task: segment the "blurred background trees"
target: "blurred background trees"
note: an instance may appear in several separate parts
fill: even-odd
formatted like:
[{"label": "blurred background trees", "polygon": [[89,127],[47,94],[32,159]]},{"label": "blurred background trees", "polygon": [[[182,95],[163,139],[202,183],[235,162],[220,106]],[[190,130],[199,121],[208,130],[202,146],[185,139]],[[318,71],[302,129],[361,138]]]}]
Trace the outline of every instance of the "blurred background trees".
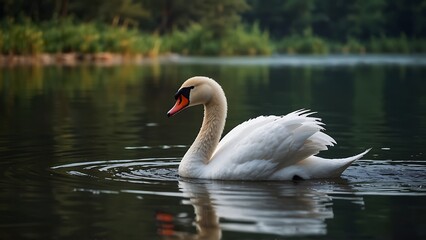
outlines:
[{"label": "blurred background trees", "polygon": [[364,39],[383,35],[396,37],[403,34],[409,37],[424,37],[426,33],[426,0],[347,0],[343,1],[327,0],[316,1],[309,0],[201,0],[188,2],[184,0],[93,0],[89,1],[83,0],[0,0],[0,15],[2,19],[9,18],[19,19],[27,17],[34,21],[44,21],[71,16],[82,21],[99,21],[110,24],[130,22],[137,26],[143,31],[165,33],[178,29],[184,29],[194,22],[202,23],[215,30],[217,34],[232,27],[241,22],[251,24],[258,21],[261,28],[268,30],[272,37],[277,38],[293,34],[302,34],[307,30],[321,37],[339,40],[349,37]]},{"label": "blurred background trees", "polygon": [[[203,54],[217,53],[218,49],[223,49],[240,37],[247,43],[260,46],[274,42],[276,46],[268,49],[252,49],[246,53],[267,54],[273,51],[298,52],[309,52],[316,51],[320,53],[340,51],[359,52],[367,51],[383,52],[395,51],[410,52],[423,51],[422,42],[426,35],[426,0],[347,0],[343,1],[327,0],[316,1],[312,0],[201,0],[194,1],[176,0],[87,0],[0,0],[0,19],[3,33],[10,23],[18,24],[28,22],[34,23],[53,22],[71,18],[73,23],[92,24],[135,29],[140,32],[157,36],[169,36],[168,40],[162,41],[162,49],[180,49],[180,46],[173,46],[173,41],[189,44],[191,43],[181,40],[187,36],[200,42],[217,41],[206,46],[197,46],[205,49],[197,52],[190,49],[186,50],[188,54],[194,53]],[[223,51],[219,54],[244,54],[234,48]],[[237,31],[243,36],[235,36]],[[253,37],[253,33],[260,36]],[[387,51],[387,48],[396,49]]]}]

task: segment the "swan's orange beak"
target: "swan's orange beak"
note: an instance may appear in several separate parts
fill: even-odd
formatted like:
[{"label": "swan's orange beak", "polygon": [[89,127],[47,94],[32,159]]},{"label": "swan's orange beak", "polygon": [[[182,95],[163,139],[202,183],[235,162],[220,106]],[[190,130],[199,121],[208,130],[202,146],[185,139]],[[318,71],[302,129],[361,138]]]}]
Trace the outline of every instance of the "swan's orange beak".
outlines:
[{"label": "swan's orange beak", "polygon": [[181,94],[177,97],[175,105],[167,112],[167,115],[168,117],[173,116],[184,109],[185,107],[189,105],[189,99],[182,94]]}]

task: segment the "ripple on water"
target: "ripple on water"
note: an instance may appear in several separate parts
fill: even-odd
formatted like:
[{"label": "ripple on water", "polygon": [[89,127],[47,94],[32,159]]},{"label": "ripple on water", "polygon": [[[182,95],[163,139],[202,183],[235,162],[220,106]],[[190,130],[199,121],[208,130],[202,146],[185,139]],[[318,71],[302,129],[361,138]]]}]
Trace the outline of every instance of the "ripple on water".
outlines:
[{"label": "ripple on water", "polygon": [[349,180],[350,185],[354,188],[355,194],[364,195],[426,195],[426,161],[393,160],[359,160],[344,172],[343,177]]},{"label": "ripple on water", "polygon": [[[334,218],[333,204],[335,200],[348,202],[362,210],[365,206],[364,196],[371,195],[426,196],[426,162],[422,162],[365,160],[359,161],[349,168],[340,179],[272,182],[228,181],[217,181],[190,179],[180,179],[176,173],[180,158],[145,158],[130,160],[113,160],[97,161],[67,164],[53,167],[53,170],[70,177],[89,177],[98,179],[103,182],[116,181],[141,184],[140,187],[133,185],[120,184],[119,188],[101,186],[100,188],[77,187],[74,191],[96,194],[131,194],[142,200],[148,196],[172,198],[180,198],[183,205],[191,205],[198,219],[210,219],[214,216],[213,222],[219,222],[220,225],[207,225],[206,230],[219,232],[223,230],[237,232],[274,234],[283,236],[314,235],[323,235],[327,233],[327,220]],[[193,221],[186,216],[177,217],[177,225],[183,220],[182,226],[193,226]],[[198,229],[203,229],[203,221],[195,221]],[[211,226],[221,226],[213,230]]]},{"label": "ripple on water", "polygon": [[[370,160],[360,160],[355,163],[344,172],[342,176],[346,183],[351,189],[350,194],[363,195],[426,195],[426,161]],[[181,158],[169,157],[171,158],[149,158],[126,160],[113,160],[97,161],[73,163],[52,167],[52,169],[66,175],[81,177],[91,177],[101,179],[108,181],[118,181],[147,184],[162,184],[178,180],[177,168]],[[331,182],[325,184],[321,181],[313,180],[310,182],[319,190],[331,194],[346,194],[344,189]]]},{"label": "ripple on water", "polygon": [[178,177],[177,173],[177,169],[180,159],[178,158],[144,158],[142,159],[120,160],[111,160],[97,161],[73,163],[52,167],[52,169],[61,173],[73,176],[80,176],[97,178],[107,180],[149,184],[160,184],[165,182],[176,181]]}]

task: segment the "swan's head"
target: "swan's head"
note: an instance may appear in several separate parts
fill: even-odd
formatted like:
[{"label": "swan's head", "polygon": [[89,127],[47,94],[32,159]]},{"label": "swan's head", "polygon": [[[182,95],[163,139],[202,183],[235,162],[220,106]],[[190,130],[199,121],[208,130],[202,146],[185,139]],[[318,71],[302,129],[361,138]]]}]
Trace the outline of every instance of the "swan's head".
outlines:
[{"label": "swan's head", "polygon": [[213,94],[217,91],[218,86],[222,93],[221,87],[213,79],[206,77],[202,77],[198,76],[196,77],[192,77],[185,81],[175,95],[176,102],[174,106],[166,113],[168,117],[172,116],[185,109],[189,107],[197,105],[204,104],[204,105],[209,103],[211,99]]}]

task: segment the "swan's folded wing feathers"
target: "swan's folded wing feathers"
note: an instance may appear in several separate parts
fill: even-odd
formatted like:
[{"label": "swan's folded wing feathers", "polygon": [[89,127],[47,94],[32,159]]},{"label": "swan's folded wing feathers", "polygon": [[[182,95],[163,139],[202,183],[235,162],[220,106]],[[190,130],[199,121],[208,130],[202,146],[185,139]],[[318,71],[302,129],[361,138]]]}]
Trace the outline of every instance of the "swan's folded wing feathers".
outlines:
[{"label": "swan's folded wing feathers", "polygon": [[291,164],[295,163],[292,156],[297,152],[309,136],[294,135],[295,131],[288,131],[283,123],[285,119],[281,119],[262,126],[252,131],[244,138],[239,141],[238,145],[235,146],[234,151],[227,156],[233,158],[232,162],[242,163],[246,161],[255,160],[278,161],[285,160],[286,163]]},{"label": "swan's folded wing feathers", "polygon": [[237,143],[253,130],[265,125],[270,122],[275,121],[278,117],[276,116],[259,116],[259,117],[252,119],[246,121],[238,125],[229,132],[222,138],[214,152],[213,155],[214,156],[220,152],[222,151],[226,151],[226,149],[233,149],[233,148],[236,142]]},{"label": "swan's folded wing feathers", "polygon": [[307,117],[312,113],[305,110],[302,111],[297,111],[281,117],[272,116],[268,117],[257,118],[239,125],[236,130],[233,130],[221,141],[226,140],[213,156],[213,160],[219,162],[225,161],[229,163],[242,164],[251,161],[257,161],[261,160],[275,162],[279,169],[292,165],[310,156],[318,153],[319,151],[327,149],[327,145],[332,145],[336,141],[324,133],[320,132],[323,128],[319,119],[312,117]]},{"label": "swan's folded wing feathers", "polygon": [[322,132],[317,132],[313,137],[317,143],[322,144],[326,146],[332,146],[337,143],[336,142],[333,138],[326,134]]},{"label": "swan's folded wing feathers", "polygon": [[313,144],[305,145],[310,142],[309,138],[311,137],[319,131],[319,126],[307,123],[309,124],[303,124],[299,127],[293,130],[290,135],[291,140],[291,144],[286,143],[289,141],[282,142],[275,151],[276,151],[276,155],[274,159],[279,162],[279,168],[281,168],[294,164],[299,161],[303,160],[303,159],[319,152],[318,147]]}]

